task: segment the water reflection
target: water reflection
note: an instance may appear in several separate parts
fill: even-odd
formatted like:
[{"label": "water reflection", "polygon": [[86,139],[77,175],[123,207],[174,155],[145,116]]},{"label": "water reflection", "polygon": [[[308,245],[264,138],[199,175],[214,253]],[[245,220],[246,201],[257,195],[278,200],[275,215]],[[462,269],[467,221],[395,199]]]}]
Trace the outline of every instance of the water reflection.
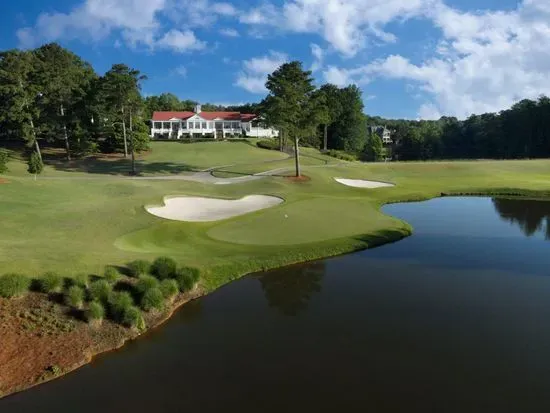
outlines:
[{"label": "water reflection", "polygon": [[322,280],[325,274],[325,262],[316,262],[275,270],[257,277],[261,284],[266,299],[270,307],[275,308],[284,315],[289,316],[295,316],[306,309],[312,296],[316,293],[321,292]]},{"label": "water reflection", "polygon": [[494,198],[492,201],[496,211],[497,211],[502,219],[519,226],[526,236],[532,236],[539,232],[545,235],[546,240],[550,240],[550,202],[546,201],[512,199]]}]

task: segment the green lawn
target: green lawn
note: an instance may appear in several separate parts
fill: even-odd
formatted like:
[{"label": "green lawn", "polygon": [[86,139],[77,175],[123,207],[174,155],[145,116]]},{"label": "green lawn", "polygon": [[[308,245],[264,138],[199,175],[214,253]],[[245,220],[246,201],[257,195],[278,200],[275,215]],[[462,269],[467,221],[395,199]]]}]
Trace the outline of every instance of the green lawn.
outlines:
[{"label": "green lawn", "polygon": [[[137,258],[152,259],[160,255],[170,255],[181,263],[200,267],[205,271],[204,282],[208,289],[248,272],[355,250],[402,237],[410,232],[408,224],[379,212],[380,206],[387,202],[426,199],[444,192],[467,193],[521,193],[536,196],[550,196],[550,161],[494,161],[368,164],[342,162],[326,157],[311,149],[305,149],[303,153],[304,173],[312,179],[308,182],[294,183],[283,177],[267,177],[261,180],[233,185],[210,185],[178,180],[134,180],[123,176],[129,166],[126,160],[91,159],[72,162],[69,167],[61,161],[50,162],[43,175],[35,181],[26,173],[23,161],[13,160],[5,177],[10,183],[0,185],[0,214],[2,221],[0,236],[0,273],[17,272],[38,276],[47,271],[55,271],[67,277],[83,272],[101,274],[105,265],[122,265]],[[140,169],[148,174],[168,174],[225,165],[236,165],[221,169],[228,174],[254,173],[281,167],[292,167],[293,161],[280,153],[257,148],[245,142],[218,142],[185,144],[170,142],[155,142],[151,153],[140,157]],[[142,206],[161,202],[163,196],[179,194],[238,198],[250,194],[266,194],[280,196],[286,200],[280,206],[216,223],[187,223],[162,220],[147,213]],[[334,182],[333,177],[370,179],[394,182],[397,187],[372,190],[351,188]]]}]

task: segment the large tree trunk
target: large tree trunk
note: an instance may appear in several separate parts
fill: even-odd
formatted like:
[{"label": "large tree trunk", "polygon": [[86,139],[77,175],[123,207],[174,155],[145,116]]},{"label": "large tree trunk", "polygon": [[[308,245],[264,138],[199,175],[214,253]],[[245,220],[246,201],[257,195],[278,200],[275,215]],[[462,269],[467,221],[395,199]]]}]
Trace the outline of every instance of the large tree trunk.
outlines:
[{"label": "large tree trunk", "polygon": [[71,162],[70,145],[67,130],[66,124],[64,118],[65,114],[63,105],[61,103],[60,108],[60,113],[62,118],[64,135],[65,145],[66,150],[67,154],[67,160]]},{"label": "large tree trunk", "polygon": [[323,146],[324,151],[327,151],[328,137],[328,126],[326,123],[324,126],[324,148]]},{"label": "large tree trunk", "polygon": [[283,132],[281,129],[279,132],[279,142],[280,152],[282,152],[284,151],[283,138]]},{"label": "large tree trunk", "polygon": [[299,157],[299,147],[298,142],[299,144],[299,140],[296,136],[294,139],[295,164],[296,170],[296,177],[300,177],[301,175],[301,171]]},{"label": "large tree trunk", "polygon": [[122,115],[122,122],[123,130],[124,150],[124,155],[126,159],[128,156],[128,148],[127,143],[126,128],[124,112],[124,107],[123,105],[121,109]]},{"label": "large tree trunk", "polygon": [[132,118],[132,113],[130,109],[129,117],[129,121],[130,141],[131,157],[132,165],[132,169],[131,173],[132,175],[136,175],[135,162],[134,139],[133,131]]},{"label": "large tree trunk", "polygon": [[41,162],[43,162],[42,159],[41,151],[37,138],[33,120],[32,121],[32,117],[30,117],[30,122],[31,130],[33,137],[35,149],[38,155]]}]

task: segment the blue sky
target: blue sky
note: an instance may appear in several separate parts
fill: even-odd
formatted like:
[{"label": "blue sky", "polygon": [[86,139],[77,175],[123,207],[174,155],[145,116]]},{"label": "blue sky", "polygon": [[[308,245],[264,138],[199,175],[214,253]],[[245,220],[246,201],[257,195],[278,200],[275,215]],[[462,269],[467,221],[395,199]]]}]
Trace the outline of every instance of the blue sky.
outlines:
[{"label": "blue sky", "polygon": [[143,85],[144,94],[174,93],[180,97],[221,104],[232,104],[261,100],[265,95],[264,83],[267,74],[286,60],[302,60],[306,68],[312,69],[317,83],[331,82],[341,86],[355,82],[363,91],[366,113],[388,117],[431,118],[448,115],[464,118],[473,113],[503,110],[522,98],[535,98],[542,94],[550,94],[550,2],[545,0],[173,0],[28,0],[4,2],[0,27],[0,45],[1,49],[34,47],[55,40],[90,62],[99,73],[103,73],[114,63],[123,62],[142,71],[150,78]]}]

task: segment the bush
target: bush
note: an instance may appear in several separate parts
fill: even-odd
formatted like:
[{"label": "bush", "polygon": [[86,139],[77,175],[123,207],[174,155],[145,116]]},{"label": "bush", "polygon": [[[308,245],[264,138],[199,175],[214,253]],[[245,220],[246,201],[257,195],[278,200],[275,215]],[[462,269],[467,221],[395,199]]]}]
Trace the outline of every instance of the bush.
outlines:
[{"label": "bush", "polygon": [[56,274],[52,272],[46,272],[41,278],[37,280],[37,284],[40,291],[44,293],[56,293],[61,291],[63,287],[64,282],[63,278]]},{"label": "bush", "polygon": [[136,306],[131,306],[126,309],[123,315],[121,320],[122,324],[128,327],[132,328],[136,328],[139,330],[145,330],[145,322],[142,315],[140,310]]},{"label": "bush", "polygon": [[0,296],[6,298],[10,298],[24,295],[29,289],[31,284],[31,280],[24,276],[17,274],[6,274],[1,276],[0,277]]},{"label": "bush", "polygon": [[165,299],[169,299],[170,300],[174,298],[177,294],[179,290],[179,287],[177,281],[172,279],[167,279],[162,281],[159,288],[163,295]]},{"label": "bush", "polygon": [[336,150],[328,150],[325,154],[332,157],[343,160],[348,161],[356,161],[357,157],[355,155],[347,153],[347,152]]},{"label": "bush", "polygon": [[182,267],[177,270],[176,276],[174,278],[178,284],[179,290],[182,292],[190,291],[195,286],[198,281],[200,277],[200,273],[198,269],[189,267]]},{"label": "bush", "polygon": [[140,277],[138,281],[135,286],[135,290],[140,294],[144,294],[147,291],[153,288],[157,288],[159,285],[159,280],[152,276],[145,275],[145,276]]},{"label": "bush", "polygon": [[162,292],[159,288],[151,288],[146,291],[143,295],[141,299],[140,304],[141,308],[145,311],[149,311],[154,309],[158,310],[162,310],[164,307],[164,296]]},{"label": "bush", "polygon": [[67,305],[80,309],[82,307],[85,295],[84,288],[74,285],[68,289],[68,290],[65,296],[65,301]]},{"label": "bush", "polygon": [[172,258],[166,257],[158,257],[153,263],[151,267],[151,274],[157,278],[161,280],[169,278],[174,278],[177,270],[177,264]]},{"label": "bush", "polygon": [[120,275],[118,271],[115,267],[111,266],[106,266],[104,272],[104,279],[108,282],[112,284],[116,283],[117,281],[120,277]]},{"label": "bush", "polygon": [[104,307],[102,303],[97,301],[92,301],[94,302],[91,302],[88,309],[86,313],[86,317],[88,321],[88,322],[95,321],[101,321],[104,317],[105,315],[105,311]]},{"label": "bush", "polygon": [[122,322],[124,317],[125,312],[134,304],[132,296],[127,292],[115,292],[117,293],[112,293],[109,302],[109,307],[111,315],[115,321]]},{"label": "bush", "polygon": [[37,175],[41,173],[43,170],[44,165],[43,164],[38,153],[37,152],[33,152],[30,157],[28,163],[28,169],[27,169],[29,173]]},{"label": "bush", "polygon": [[278,141],[276,140],[261,140],[257,142],[256,143],[256,144],[259,148],[271,150],[278,150],[280,149],[280,145]]},{"label": "bush", "polygon": [[128,269],[130,270],[130,274],[134,277],[139,277],[144,275],[148,275],[151,269],[151,263],[145,260],[136,260],[128,264]]},{"label": "bush", "polygon": [[92,283],[91,284],[88,291],[90,299],[94,301],[98,301],[104,303],[104,304],[108,302],[112,294],[112,287],[107,281],[103,280],[99,280]]},{"label": "bush", "polygon": [[6,151],[2,150],[0,150],[0,174],[4,173],[8,171],[7,164],[7,163],[9,159],[9,155]]},{"label": "bush", "polygon": [[73,285],[82,287],[83,288],[88,288],[90,283],[89,276],[86,274],[80,273],[82,274],[77,274],[73,279],[72,281]]}]

